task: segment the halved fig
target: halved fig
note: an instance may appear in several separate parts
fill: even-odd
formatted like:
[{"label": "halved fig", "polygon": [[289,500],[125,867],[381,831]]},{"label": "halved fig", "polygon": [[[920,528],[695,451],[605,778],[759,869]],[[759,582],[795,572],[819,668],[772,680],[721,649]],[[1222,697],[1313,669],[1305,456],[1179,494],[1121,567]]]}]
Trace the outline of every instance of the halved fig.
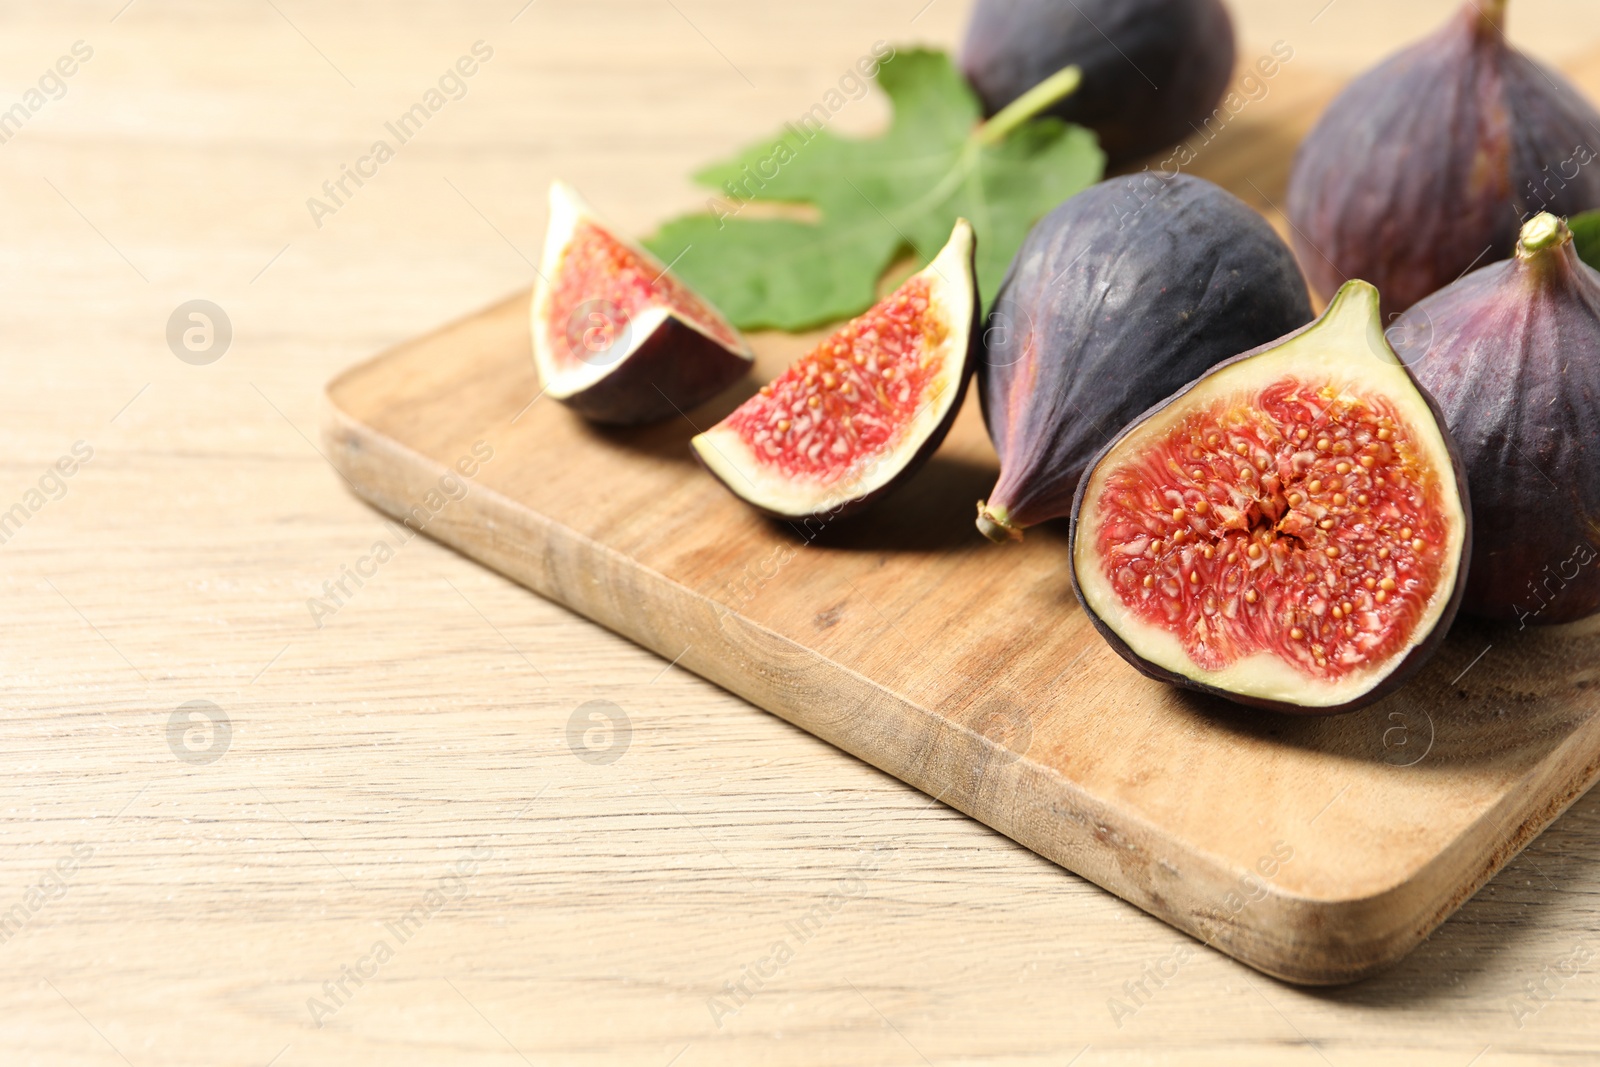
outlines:
[{"label": "halved fig", "polygon": [[1092,622],[1124,658],[1148,676],[1244,703],[1283,711],[1329,713],[1363,707],[1396,688],[1434,652],[1457,612],[1465,584],[1471,529],[1465,477],[1440,413],[1387,344],[1380,321],[1378,292],[1365,282],[1351,281],[1341,289],[1322,318],[1285,338],[1225,362],[1127,428],[1094,461],[1079,488],[1069,537],[1074,587]]},{"label": "halved fig", "polygon": [[960,407],[979,350],[979,302],[974,265],[975,238],[969,222],[960,218],[940,254],[869,311],[844,325],[718,424],[691,441],[696,456],[734,494],[769,516],[790,519],[837,517],[861,509],[910,477],[943,441]]},{"label": "halved fig", "polygon": [[534,360],[546,393],[596,422],[626,426],[658,420],[689,410],[729,387],[750,369],[754,357],[741,335],[710,305],[677,278],[649,252],[606,227],[575,191],[559,180],[550,187],[550,216],[539,280],[530,306]]}]

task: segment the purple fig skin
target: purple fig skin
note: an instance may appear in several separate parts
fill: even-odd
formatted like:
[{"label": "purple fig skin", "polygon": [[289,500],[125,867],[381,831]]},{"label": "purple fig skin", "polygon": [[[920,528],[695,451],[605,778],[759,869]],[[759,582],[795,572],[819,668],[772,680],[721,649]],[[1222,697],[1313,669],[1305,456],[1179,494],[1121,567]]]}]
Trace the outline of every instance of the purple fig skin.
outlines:
[{"label": "purple fig skin", "polygon": [[1105,440],[1150,407],[1224,360],[1311,322],[1309,295],[1292,253],[1261,215],[1215,184],[1187,175],[1167,177],[1147,172],[1100,183],[1065,201],[1032,229],[1011,265],[991,312],[978,379],[983,416],[1000,459],[1000,479],[980,510],[978,527],[994,541],[1021,537],[1021,528],[1070,515],[1077,482]]},{"label": "purple fig skin", "polygon": [[[1147,678],[1252,707],[1297,716],[1338,715],[1360,710],[1399,690],[1438,653],[1463,605],[1467,591],[1469,566],[1461,566],[1448,603],[1431,632],[1419,642],[1378,686],[1344,704],[1312,708],[1231,692],[1160,667],[1141,657],[1087,602],[1080,587],[1075,568],[1072,572],[1072,587],[1079,604],[1096,630],[1121,657]],[[1442,434],[1460,493],[1459,507],[1464,525],[1463,559],[1471,557],[1476,536],[1469,480],[1461,448],[1449,432],[1443,408],[1425,387],[1418,390],[1437,424],[1444,430]],[[1131,422],[1100,450],[1088,467],[1096,466],[1130,433],[1149,418],[1176,403],[1201,383],[1199,378]],[[1220,363],[1215,370],[1243,362],[1311,330],[1317,323],[1309,323],[1285,336]],[[1069,531],[1068,559],[1075,559],[1084,496],[1082,483],[1075,494]],[[1422,385],[1413,371],[1413,382]]]},{"label": "purple fig skin", "polygon": [[669,316],[607,375],[586,389],[563,399],[563,403],[594,423],[617,426],[633,426],[679,416],[724,391],[748,373],[752,362],[675,318]]},{"label": "purple fig skin", "polygon": [[960,54],[960,66],[981,98],[986,114],[993,114],[1057,71],[1075,64],[1084,72],[1081,88],[1047,113],[1094,130],[1114,167],[1181,142],[1211,116],[1231,77],[1236,52],[1232,21],[1220,0],[977,0]]},{"label": "purple fig skin", "polygon": [[1600,612],[1600,339],[1600,274],[1579,260],[1565,225],[1547,214],[1530,221],[1515,258],[1476,271],[1408,310],[1390,332],[1396,351],[1438,401],[1463,454],[1475,516],[1476,538],[1465,605],[1468,614],[1530,626],[1572,622]]},{"label": "purple fig skin", "polygon": [[1568,215],[1600,205],[1600,113],[1564,77],[1511,48],[1502,32],[1506,0],[1471,0],[1442,29],[1356,79],[1332,103],[1297,152],[1289,186],[1286,211],[1295,228],[1294,245],[1314,292],[1327,298],[1347,278],[1363,278],[1380,288],[1385,322],[1478,265],[1510,256],[1520,222],[1543,210]]}]

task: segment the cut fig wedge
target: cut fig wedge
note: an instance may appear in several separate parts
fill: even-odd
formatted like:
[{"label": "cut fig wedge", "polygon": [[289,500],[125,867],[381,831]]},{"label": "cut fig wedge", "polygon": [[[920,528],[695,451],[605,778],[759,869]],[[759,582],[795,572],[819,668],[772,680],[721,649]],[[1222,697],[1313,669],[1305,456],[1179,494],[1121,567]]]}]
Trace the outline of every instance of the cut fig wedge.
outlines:
[{"label": "cut fig wedge", "polygon": [[866,506],[909,478],[943,441],[959,409],[979,351],[979,302],[974,267],[975,240],[970,224],[961,218],[938,256],[866,313],[844,325],[720,423],[691,440],[695,455],[731,492],[765,514],[783,519],[837,518]]},{"label": "cut fig wedge", "polygon": [[646,250],[605,226],[576,192],[559,180],[550,186],[550,216],[540,273],[530,309],[534,361],[545,392],[595,422],[622,425],[639,424],[678,415],[717,395],[749,371],[754,357],[743,338],[725,319]]},{"label": "cut fig wedge", "polygon": [[1443,639],[1463,597],[1472,532],[1465,474],[1439,411],[1391,349],[1382,331],[1377,290],[1354,280],[1343,287],[1320,319],[1299,331],[1222,364],[1127,428],[1097,456],[1079,487],[1069,537],[1075,591],[1095,626],[1124,658],[1149,677],[1280,711],[1326,713],[1354,710],[1389,694],[1426,661]]}]

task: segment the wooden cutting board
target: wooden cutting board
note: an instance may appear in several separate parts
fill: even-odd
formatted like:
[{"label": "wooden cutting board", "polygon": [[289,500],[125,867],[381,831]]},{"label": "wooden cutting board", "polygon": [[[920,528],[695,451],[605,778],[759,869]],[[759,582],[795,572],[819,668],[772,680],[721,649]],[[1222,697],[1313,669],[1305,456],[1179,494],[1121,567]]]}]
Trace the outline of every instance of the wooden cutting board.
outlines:
[{"label": "wooden cutting board", "polygon": [[[530,355],[526,293],[350,370],[328,386],[328,455],[359,495],[458,550],[881,768],[1243,962],[1296,983],[1338,983],[1358,978],[1406,954],[1600,776],[1600,625],[1541,632],[1463,622],[1424,673],[1396,697],[1348,717],[1298,719],[1251,711],[1147,681],[1109,650],[1076,607],[1066,574],[1064,529],[1036,529],[1020,545],[992,546],[973,530],[973,505],[994,483],[996,462],[971,395],[946,445],[917,477],[866,517],[804,532],[757,518],[693,463],[686,443],[799,354],[811,339],[757,335],[758,370],[745,387],[672,423],[630,431],[597,431],[540,394]],[[1274,217],[1293,144],[1329,94],[1327,81],[1283,79],[1272,96],[1203,151],[1197,172],[1221,182]]]}]

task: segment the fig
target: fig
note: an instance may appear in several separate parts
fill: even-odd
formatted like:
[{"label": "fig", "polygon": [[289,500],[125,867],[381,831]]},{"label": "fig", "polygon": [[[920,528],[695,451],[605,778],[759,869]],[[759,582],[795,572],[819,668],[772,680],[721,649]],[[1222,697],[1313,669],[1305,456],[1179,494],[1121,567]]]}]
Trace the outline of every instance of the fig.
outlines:
[{"label": "fig", "polygon": [[1504,36],[1505,0],[1470,0],[1442,29],[1354,80],[1330,105],[1297,152],[1288,188],[1287,213],[1295,228],[1295,246],[1314,291],[1325,297],[1347,278],[1365,278],[1381,290],[1386,321],[1478,265],[1504,259],[1513,252],[1519,224],[1541,210],[1565,215],[1600,205],[1600,167],[1592,167],[1600,140],[1600,114],[1566,78],[1510,47]]},{"label": "fig", "polygon": [[959,219],[946,245],[931,262],[871,309],[838,329],[718,424],[690,441],[697,458],[734,494],[768,516],[785,519],[838,518],[861,509],[908,479],[943,441],[959,409],[977,357],[979,301],[975,271],[975,237],[968,221]]},{"label": "fig", "polygon": [[531,304],[532,349],[544,391],[594,422],[634,426],[687,411],[723,391],[748,372],[755,357],[741,336],[725,319],[646,250],[607,227],[576,192],[558,180],[549,188],[550,216],[540,273]]},{"label": "fig", "polygon": [[1016,255],[995,301],[977,378],[984,417],[1000,460],[999,482],[978,511],[978,529],[993,540],[1020,539],[1022,528],[1069,515],[1081,471],[1108,438],[1138,415],[1221,361],[1312,321],[1307,288],[1290,251],[1261,216],[1215,184],[1186,175],[1162,176],[1147,172],[1101,183],[1067,200],[1035,226]]},{"label": "fig", "polygon": [[1046,113],[1094,130],[1113,167],[1181,142],[1212,114],[1227,87],[1233,69],[1235,46],[1232,21],[1220,0],[977,0],[961,50],[960,65],[989,114],[993,114],[1060,69],[1076,65],[1084,73],[1080,89]]},{"label": "fig", "polygon": [[1568,226],[1552,215],[1541,213],[1523,227],[1515,257],[1472,273],[1409,309],[1391,331],[1397,352],[1436,399],[1461,450],[1471,491],[1475,536],[1464,609],[1471,614],[1528,626],[1573,622],[1600,611],[1600,457],[1600,274],[1577,258]]},{"label": "fig", "polygon": [[1126,660],[1151,677],[1276,711],[1329,713],[1357,709],[1395,689],[1434,652],[1460,606],[1471,538],[1467,483],[1443,418],[1384,339],[1376,289],[1354,280],[1343,287],[1317,322],[1215,368],[1127,428],[1097,456],[1078,490],[1069,537],[1074,589],[1092,622]]}]

